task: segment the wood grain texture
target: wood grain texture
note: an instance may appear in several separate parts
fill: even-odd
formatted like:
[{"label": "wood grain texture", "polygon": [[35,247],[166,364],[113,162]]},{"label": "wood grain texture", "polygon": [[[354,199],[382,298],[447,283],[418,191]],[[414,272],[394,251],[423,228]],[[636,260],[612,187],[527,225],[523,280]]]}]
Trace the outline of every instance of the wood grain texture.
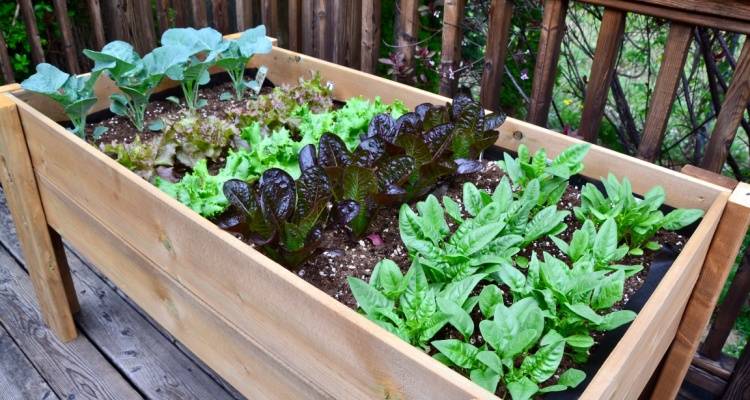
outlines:
[{"label": "wood grain texture", "polygon": [[675,99],[680,78],[692,40],[693,26],[672,22],[670,27],[662,59],[650,104],[646,121],[644,126],[640,144],[638,148],[638,157],[653,162],[660,154],[661,146],[673,104]]},{"label": "wood grain texture", "polygon": [[55,400],[59,398],[39,374],[10,336],[4,328],[0,325],[0,388],[2,388],[2,398],[8,400]]},{"label": "wood grain texture", "polygon": [[8,253],[3,251],[0,255],[0,297],[0,322],[23,350],[30,361],[46,381],[50,387],[60,398],[93,399],[139,399],[142,398],[88,339],[83,336],[67,343],[60,342],[51,331],[44,326],[32,297],[31,283],[28,276]]},{"label": "wood grain texture", "polygon": [[[728,201],[711,243],[700,275],[691,296],[674,340],[668,352],[652,395],[653,399],[671,398],[676,396],[693,358],[699,346],[704,331],[710,320],[724,285],[744,239],[744,234],[750,226],[750,200],[750,185],[741,182],[734,190]],[[741,303],[736,305],[739,312]]]},{"label": "wood grain texture", "polygon": [[381,34],[380,26],[381,26],[381,0],[363,0],[361,21],[362,27],[362,32],[361,67],[362,72],[374,73],[377,69],[380,48]]},{"label": "wood grain texture", "polygon": [[705,169],[716,172],[720,172],[728,156],[730,147],[735,137],[738,128],[750,98],[750,41],[746,40],[739,59],[730,85],[727,91],[708,144],[705,150],[705,154],[700,166]]},{"label": "wood grain texture", "polygon": [[251,0],[235,0],[235,9],[236,23],[237,31],[243,31],[247,29],[252,27],[252,15],[253,9]]},{"label": "wood grain texture", "polygon": [[745,347],[737,363],[721,400],[746,400],[750,399],[750,346],[745,346]]},{"label": "wood grain texture", "polygon": [[6,191],[10,210],[18,226],[19,239],[23,247],[40,308],[46,322],[62,341],[74,340],[77,334],[62,275],[63,271],[57,263],[56,253],[50,238],[45,214],[42,206],[26,141],[16,108],[6,95],[0,95],[0,179]]},{"label": "wood grain texture", "polygon": [[419,33],[419,16],[418,14],[419,0],[398,0],[399,12],[399,18],[397,38],[397,43],[398,49],[403,56],[403,60],[407,70],[411,70],[402,78],[405,83],[413,83],[415,75],[414,72],[414,56]]},{"label": "wood grain texture", "polygon": [[[87,0],[87,5],[93,33],[93,41],[95,48],[94,50],[98,51],[102,49],[106,43],[104,28],[101,10],[100,0]],[[156,4],[161,4],[165,0],[159,0]],[[166,9],[164,12],[164,21],[166,21]],[[163,21],[160,13],[160,17],[159,21]],[[167,29],[160,26],[160,29]]]},{"label": "wood grain texture", "polygon": [[68,72],[72,74],[77,74],[81,73],[78,63],[77,53],[70,20],[68,16],[68,12],[67,5],[65,0],[53,0],[55,17],[61,33],[61,39]]},{"label": "wood grain texture", "polygon": [[15,78],[14,73],[12,67],[11,60],[8,51],[7,44],[3,36],[2,32],[0,32],[0,72],[5,83],[11,83],[15,82]]},{"label": "wood grain texture", "polygon": [[278,37],[280,28],[279,23],[279,7],[278,0],[261,0],[261,16],[262,22],[266,27],[268,36]]},{"label": "wood grain texture", "polygon": [[586,88],[584,103],[580,126],[578,132],[586,141],[596,143],[609,92],[624,34],[626,13],[611,9],[605,9],[602,20],[591,70]]},{"label": "wood grain texture", "polygon": [[207,10],[206,7],[205,0],[190,0],[192,12],[192,17],[193,27],[200,28],[208,26]]},{"label": "wood grain texture", "polygon": [[350,1],[346,3],[347,9],[347,18],[345,27],[340,28],[346,31],[346,65],[351,68],[360,69],[361,63],[361,58],[360,54],[362,45],[362,21],[361,17],[362,13],[362,6],[361,1]]},{"label": "wood grain texture", "polygon": [[301,0],[288,0],[288,46],[290,50],[297,51],[301,51],[302,35],[302,28],[301,24],[302,8]]},{"label": "wood grain texture", "polygon": [[39,32],[36,21],[33,5],[31,0],[18,0],[18,4],[20,8],[21,14],[24,20],[24,24],[26,29],[27,35],[31,49],[31,59],[34,64],[38,64],[45,61],[44,52],[41,43]]},{"label": "wood grain texture", "polygon": [[230,28],[229,4],[228,0],[213,0],[210,2],[212,9],[212,18],[213,22],[212,26],[217,30],[223,34],[233,33],[235,31],[234,27]]},{"label": "wood grain texture", "polygon": [[717,360],[721,357],[723,348],[734,326],[736,321],[748,299],[748,293],[750,293],[750,253],[746,252],[731,283],[724,299],[716,311],[716,316],[706,337],[701,348],[701,352],[709,359]]},{"label": "wood grain texture", "polygon": [[350,33],[347,29],[347,22],[349,18],[348,7],[350,1],[342,0],[331,0],[331,6],[330,10],[332,11],[330,22],[332,35],[328,40],[332,40],[332,61],[340,65],[349,66],[347,62],[347,36]]},{"label": "wood grain texture", "polygon": [[702,267],[713,236],[723,212],[729,194],[723,191],[705,214],[704,218],[645,305],[620,341],[589,384],[581,399],[637,399],[675,337],[682,315]]},{"label": "wood grain texture", "polygon": [[[648,15],[668,20],[681,22],[686,24],[702,26],[746,34],[750,34],[750,25],[747,18],[747,12],[740,12],[733,7],[739,5],[746,8],[747,2],[737,0],[726,2],[722,0],[693,0],[685,2],[678,0],[667,0],[663,3],[670,2],[678,7],[670,7],[663,5],[660,1],[640,0],[635,1],[629,0],[577,0],[587,3],[640,14]],[[715,10],[722,10],[721,15],[717,13],[703,12],[696,10],[696,4],[699,8],[710,4],[714,6]],[[726,9],[722,9],[726,3]]]},{"label": "wood grain texture", "polygon": [[490,6],[489,15],[489,29],[483,70],[481,84],[480,101],[485,108],[494,111],[499,111],[501,83],[504,73],[507,48],[511,27],[511,21],[513,10],[513,2],[510,0],[493,0]]},{"label": "wood grain texture", "polygon": [[[188,358],[176,345],[122,297],[88,265],[75,254],[68,251],[67,257],[73,275],[78,286],[78,291],[83,309],[76,319],[79,327],[86,334],[86,338],[122,373],[137,391],[149,398],[198,399],[229,399],[234,397],[221,387],[192,360]],[[14,258],[20,259],[21,253],[12,220],[7,215],[8,210],[4,200],[0,197],[0,244],[7,249]]]},{"label": "wood grain texture", "polygon": [[[460,75],[457,70],[461,59],[461,43],[463,38],[463,34],[461,25],[463,21],[464,11],[466,5],[465,0],[448,0],[444,1],[443,18],[442,41],[441,53],[439,94],[448,97],[453,97],[455,93]],[[490,27],[491,30],[496,28]]]},{"label": "wood grain texture", "polygon": [[302,35],[301,52],[311,56],[315,54],[315,50],[314,43],[315,39],[314,26],[315,15],[314,8],[314,1],[302,1],[301,18],[301,29]]},{"label": "wood grain texture", "polygon": [[545,0],[544,5],[540,38],[532,85],[532,89],[530,97],[529,111],[526,120],[531,123],[543,127],[547,125],[549,111],[552,99],[552,92],[556,78],[557,66],[563,37],[565,30],[565,19],[568,7],[568,0]]},{"label": "wood grain texture", "polygon": [[709,171],[703,169],[689,164],[687,164],[680,169],[681,173],[704,180],[723,187],[732,190],[740,183],[736,180],[724,175]]},{"label": "wood grain texture", "polygon": [[313,43],[314,55],[319,58],[330,61],[333,61],[333,40],[330,40],[332,33],[332,19],[333,17],[331,4],[333,0],[314,0],[312,25],[313,35]]}]

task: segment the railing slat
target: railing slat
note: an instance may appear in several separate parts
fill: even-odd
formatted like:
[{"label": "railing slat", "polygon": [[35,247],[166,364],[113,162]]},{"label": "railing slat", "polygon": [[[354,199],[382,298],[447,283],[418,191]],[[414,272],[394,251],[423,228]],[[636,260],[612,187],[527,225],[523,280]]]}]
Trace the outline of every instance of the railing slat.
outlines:
[{"label": "railing slat", "polygon": [[590,142],[596,142],[608,95],[617,60],[624,34],[626,13],[621,11],[610,9],[605,9],[598,38],[591,71],[586,89],[584,104],[579,130],[579,134],[586,140]]},{"label": "railing slat", "polygon": [[455,72],[459,65],[461,58],[461,53],[462,31],[461,25],[464,16],[465,0],[445,0],[444,5],[444,15],[442,33],[442,46],[440,70],[440,82],[439,93],[444,96],[451,97],[454,95],[459,78],[459,73]]},{"label": "railing slat", "polygon": [[347,60],[346,65],[352,68],[360,69],[361,63],[360,54],[362,42],[362,27],[361,12],[362,2],[360,1],[348,1],[348,11],[347,9],[348,17],[346,22],[347,38],[346,44],[347,48]]},{"label": "railing slat", "polygon": [[266,27],[269,36],[278,37],[279,23],[279,11],[278,4],[276,0],[261,0],[261,14],[262,22]]},{"label": "railing slat", "polygon": [[8,52],[7,45],[4,39],[2,32],[0,30],[0,68],[5,84],[15,83],[15,78],[11,63],[11,60]]},{"label": "railing slat", "polygon": [[314,41],[315,43],[315,32],[314,27],[315,13],[314,2],[310,0],[302,1],[301,16],[301,47],[304,53],[308,55],[314,55],[315,51]]},{"label": "railing slat", "polygon": [[729,153],[729,147],[733,141],[750,97],[750,40],[746,40],[731,83],[728,89],[711,136],[701,163],[702,168],[716,172],[721,171]]},{"label": "railing slat", "polygon": [[301,0],[288,0],[288,27],[289,31],[288,38],[288,46],[291,51],[300,51],[301,47]]},{"label": "railing slat", "polygon": [[211,0],[212,9],[212,13],[213,23],[214,28],[223,34],[233,33],[230,28],[229,7],[228,0]]},{"label": "railing slat", "polygon": [[750,293],[750,251],[746,250],[743,260],[735,275],[730,285],[726,296],[715,312],[716,317],[705,339],[701,348],[701,353],[706,357],[713,360],[718,360],[721,355],[723,347],[733,327],[735,322],[748,298],[748,293]]},{"label": "railing slat", "polygon": [[541,126],[546,126],[547,124],[549,110],[552,99],[552,91],[554,86],[561,45],[565,29],[565,21],[568,5],[568,0],[545,0],[544,5],[542,27],[534,73],[527,122]]},{"label": "railing slat", "polygon": [[692,40],[692,26],[680,23],[672,22],[670,28],[665,47],[662,62],[660,67],[638,151],[638,156],[643,159],[652,162],[658,157],[667,124],[676,95],[680,78]]},{"label": "railing slat", "polygon": [[330,40],[331,32],[331,20],[332,14],[329,5],[329,1],[325,0],[315,0],[313,15],[313,28],[315,35],[314,45],[315,55],[319,58],[329,61],[332,61],[333,57],[333,40]]},{"label": "railing slat", "polygon": [[480,91],[480,97],[482,105],[487,109],[495,111],[499,111],[500,103],[500,92],[502,80],[504,72],[507,49],[511,26],[511,21],[513,10],[513,0],[493,0],[490,7],[489,24],[486,51]]},{"label": "railing slat", "polygon": [[414,83],[414,56],[416,47],[416,43],[418,39],[419,19],[418,10],[419,0],[400,0],[399,29],[397,44],[402,55],[407,69],[411,71],[404,79],[404,83]]},{"label": "railing slat", "polygon": [[22,16],[23,17],[31,49],[31,57],[34,64],[45,62],[45,58],[37,25],[33,7],[31,0],[18,0]]},{"label": "railing slat", "polygon": [[349,33],[346,28],[346,24],[348,20],[348,8],[347,3],[351,3],[351,1],[345,0],[332,0],[332,13],[330,21],[332,27],[333,37],[333,43],[332,58],[333,62],[342,65],[346,65],[347,40],[347,36]]},{"label": "railing slat", "polygon": [[67,5],[65,0],[53,0],[55,14],[60,30],[63,47],[63,51],[66,61],[67,68],[69,73],[74,74],[80,73],[80,69],[78,64],[77,53],[69,18],[68,13]]},{"label": "railing slat", "polygon": [[376,71],[380,48],[380,44],[381,32],[380,28],[381,22],[381,0],[363,0],[362,9],[362,37],[361,60],[361,68],[363,72],[373,73]]},{"label": "railing slat", "polygon": [[195,28],[200,28],[205,27],[208,25],[206,5],[204,0],[190,0],[192,8],[192,18],[193,24]]},{"label": "railing slat", "polygon": [[100,0],[87,0],[89,14],[92,26],[93,32],[94,45],[97,46],[95,50],[99,50],[105,46],[106,41],[103,24],[101,11]]}]

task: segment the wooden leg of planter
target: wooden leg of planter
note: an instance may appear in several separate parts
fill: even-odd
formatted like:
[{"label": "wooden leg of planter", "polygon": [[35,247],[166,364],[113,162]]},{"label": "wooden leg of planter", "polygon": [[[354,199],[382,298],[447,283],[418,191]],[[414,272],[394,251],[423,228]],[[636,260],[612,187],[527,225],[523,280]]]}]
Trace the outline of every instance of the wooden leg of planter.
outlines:
[{"label": "wooden leg of planter", "polygon": [[750,224],[750,184],[739,183],[730,197],[709,248],[702,270],[683,315],[677,334],[667,354],[651,398],[656,399],[670,399],[675,398],[700,343],[702,334],[709,321],[725,282],[741,246],[742,242]]},{"label": "wooden leg of planter", "polygon": [[76,337],[77,333],[72,314],[78,305],[60,237],[55,233],[51,235],[42,204],[25,138],[16,105],[4,95],[0,95],[0,178],[11,213],[16,225],[18,235],[42,315],[49,326],[62,341],[69,341]]}]

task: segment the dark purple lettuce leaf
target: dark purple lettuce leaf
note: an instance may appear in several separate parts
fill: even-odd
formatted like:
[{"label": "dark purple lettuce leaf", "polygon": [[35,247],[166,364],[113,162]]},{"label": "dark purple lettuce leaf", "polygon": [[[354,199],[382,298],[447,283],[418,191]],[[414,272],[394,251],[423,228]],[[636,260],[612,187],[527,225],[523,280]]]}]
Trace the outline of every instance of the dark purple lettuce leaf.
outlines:
[{"label": "dark purple lettuce leaf", "polygon": [[455,120],[463,111],[466,106],[476,103],[472,98],[464,94],[459,94],[453,98],[451,105],[450,104],[451,110],[451,118]]},{"label": "dark purple lettuce leaf", "polygon": [[332,218],[333,222],[339,225],[345,226],[349,224],[356,218],[360,211],[360,207],[359,203],[353,200],[343,200],[338,202],[333,206],[332,211]]},{"label": "dark purple lettuce leaf", "polygon": [[384,160],[380,164],[376,174],[377,181],[379,189],[383,190],[391,186],[400,186],[407,181],[414,171],[416,167],[414,158],[407,156],[398,156]]},{"label": "dark purple lettuce leaf", "polygon": [[342,139],[334,134],[326,133],[321,136],[318,148],[318,160],[320,165],[324,168],[331,168],[335,167],[342,168],[351,164],[352,162],[352,156]]},{"label": "dark purple lettuce leaf", "polygon": [[466,159],[457,159],[455,161],[457,166],[456,173],[459,174],[469,174],[479,172],[483,169],[483,165],[480,161],[476,160]]},{"label": "dark purple lettuce leaf", "polygon": [[433,105],[425,114],[423,118],[423,130],[427,131],[439,125],[450,122],[450,118],[448,110],[445,106],[435,106]]},{"label": "dark purple lettuce leaf", "polygon": [[501,113],[495,113],[484,117],[484,121],[483,130],[485,131],[492,130],[496,129],[504,123],[507,117],[505,113],[499,112]]},{"label": "dark purple lettuce leaf", "polygon": [[416,106],[414,112],[418,115],[420,119],[424,122],[426,116],[429,110],[433,108],[434,106],[433,104],[429,103],[423,103]]},{"label": "dark purple lettuce leaf", "polygon": [[381,113],[374,116],[368,125],[368,129],[366,137],[379,137],[384,138],[389,137],[394,129],[395,125],[395,121],[389,114],[385,113]]},{"label": "dark purple lettuce leaf", "polygon": [[328,177],[322,168],[316,165],[314,165],[303,171],[296,183],[296,193],[297,201],[294,220],[299,221],[319,207],[318,203],[327,203],[331,196],[331,185]]},{"label": "dark purple lettuce leaf", "polygon": [[410,134],[406,134],[398,137],[395,144],[404,150],[404,154],[408,155],[414,159],[416,165],[421,165],[430,162],[432,159],[432,154],[429,147],[425,143],[423,140],[415,135]]},{"label": "dark purple lettuce leaf", "polygon": [[449,146],[451,137],[455,126],[451,123],[447,123],[436,126],[422,135],[422,139],[429,149],[433,160],[444,157],[445,153]]},{"label": "dark purple lettuce leaf", "polygon": [[277,168],[272,168],[265,171],[261,176],[259,183],[259,191],[260,205],[264,215],[269,218],[275,223],[278,224],[292,216],[296,202],[296,196],[295,183],[293,179],[289,174],[282,170]]},{"label": "dark purple lettuce leaf", "polygon": [[387,142],[394,143],[398,136],[404,134],[413,134],[417,135],[421,132],[422,122],[418,114],[414,112],[410,112],[403,115],[396,120],[394,129],[389,137],[385,138]]},{"label": "dark purple lettuce leaf", "polygon": [[316,153],[316,149],[314,144],[308,144],[301,149],[299,155],[299,161],[300,171],[304,171],[314,166],[318,165]]},{"label": "dark purple lettuce leaf", "polygon": [[371,167],[375,165],[377,161],[383,157],[386,153],[386,147],[387,143],[380,137],[370,137],[362,140],[361,141],[357,149],[356,148],[352,155],[352,162],[356,165],[364,167]]}]

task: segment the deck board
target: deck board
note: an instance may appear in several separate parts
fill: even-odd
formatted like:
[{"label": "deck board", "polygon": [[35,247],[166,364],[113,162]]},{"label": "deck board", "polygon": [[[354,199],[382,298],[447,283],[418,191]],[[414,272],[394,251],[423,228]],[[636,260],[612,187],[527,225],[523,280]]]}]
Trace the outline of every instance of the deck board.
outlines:
[{"label": "deck board", "polygon": [[[202,399],[241,399],[241,395],[217,376],[148,317],[72,249],[65,247],[82,310],[75,318],[82,335],[70,344],[55,343],[52,333],[43,326],[34,301],[28,277],[22,264],[23,257],[3,195],[0,189],[0,322],[10,318],[14,329],[9,329],[10,339],[19,343],[20,349],[40,372],[43,379],[49,381],[53,391],[61,398],[68,398],[72,393],[76,399],[95,398]],[[71,363],[70,358],[77,361],[72,363],[77,368],[79,362],[91,367],[81,369],[80,373],[65,374],[65,369]],[[9,312],[3,308],[4,303],[12,303],[17,311]],[[92,370],[96,372],[96,380],[85,383]],[[44,345],[36,344],[35,335],[43,338]],[[16,339],[16,335],[26,336],[30,339]]]},{"label": "deck board", "polygon": [[59,399],[31,363],[4,328],[0,325],[0,387],[2,390],[1,398],[11,400],[35,400],[40,399],[48,400]]}]

